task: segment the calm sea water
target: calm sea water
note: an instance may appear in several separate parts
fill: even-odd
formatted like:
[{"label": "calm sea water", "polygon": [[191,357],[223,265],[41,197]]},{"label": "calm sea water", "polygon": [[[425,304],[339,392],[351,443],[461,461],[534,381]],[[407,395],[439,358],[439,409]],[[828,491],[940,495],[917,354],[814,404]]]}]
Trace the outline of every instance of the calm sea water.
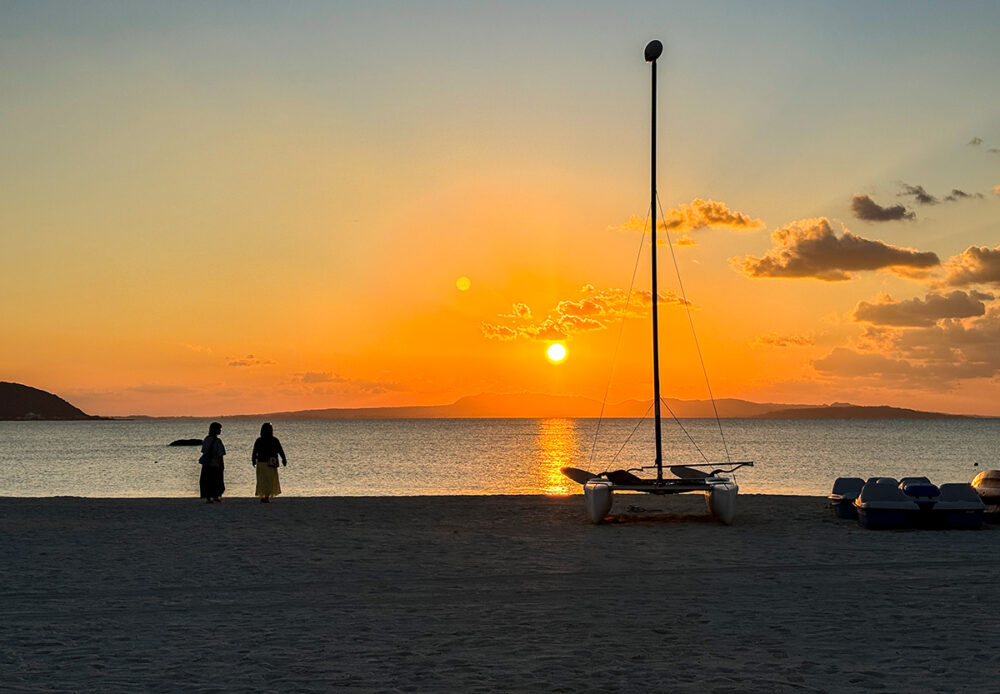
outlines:
[{"label": "calm sea water", "polygon": [[[300,496],[338,495],[361,496],[487,494],[569,494],[580,488],[560,475],[559,467],[569,465],[596,471],[651,464],[652,421],[604,420],[595,443],[596,419],[428,420],[274,421],[275,433],[282,441],[291,463],[280,471],[284,494]],[[827,494],[836,476],[925,475],[935,482],[969,481],[979,469],[1000,468],[1000,420],[818,420],[722,420],[731,459],[756,461],[756,467],[736,473],[744,493]],[[199,449],[165,445],[177,438],[202,438],[207,432],[208,420],[162,420],[75,422],[0,422],[0,496],[176,497],[198,495]],[[227,495],[252,496],[256,479],[248,458],[261,421],[224,420]],[[687,432],[710,460],[727,460],[715,420],[682,420]],[[668,462],[699,463],[704,458],[674,422],[665,422],[664,449]]]}]

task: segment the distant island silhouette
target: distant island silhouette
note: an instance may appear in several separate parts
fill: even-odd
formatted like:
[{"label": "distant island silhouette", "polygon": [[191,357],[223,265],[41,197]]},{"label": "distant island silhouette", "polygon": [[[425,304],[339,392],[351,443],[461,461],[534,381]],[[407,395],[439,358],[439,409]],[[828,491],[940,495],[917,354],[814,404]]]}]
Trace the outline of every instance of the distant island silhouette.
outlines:
[{"label": "distant island silhouette", "polygon": [[[523,393],[519,394],[483,394],[465,397],[446,405],[399,407],[335,408],[277,412],[243,416],[279,419],[386,419],[409,418],[591,418],[602,416],[601,403],[593,399],[576,396],[558,396]],[[724,418],[837,419],[935,419],[972,418],[967,415],[928,412],[885,406],[857,406],[842,402],[825,405],[762,403],[730,398],[715,400],[719,416]],[[679,418],[712,418],[716,415],[711,401],[665,398],[669,411],[663,416],[670,416],[670,411]],[[606,405],[602,413],[605,418],[642,418],[649,410],[651,401],[628,400],[620,403]]]},{"label": "distant island silhouette", "polygon": [[40,420],[100,420],[106,418],[89,415],[56,395],[39,389],[12,382],[0,382],[0,420],[17,420],[21,421]]},{"label": "distant island silhouette", "polygon": [[[390,419],[485,418],[595,418],[602,415],[601,403],[592,398],[524,393],[514,394],[484,394],[459,398],[454,403],[440,405],[354,408],[332,408],[214,416],[235,419]],[[730,398],[715,400],[719,416],[725,418],[808,419],[938,419],[977,418],[973,416],[923,411],[887,406],[860,406],[847,403],[815,404],[763,403]],[[89,415],[54,394],[17,383],[0,382],[0,420],[99,420],[112,418]],[[711,418],[716,415],[711,401],[665,398],[669,411],[663,414],[669,417],[671,412],[679,418]],[[629,400],[604,406],[604,418],[640,418],[649,411],[651,401]],[[121,419],[171,419],[144,415],[132,415]]]},{"label": "distant island silhouette", "polygon": [[762,415],[757,415],[757,418],[790,419],[968,419],[973,417],[961,415],[922,411],[886,406],[862,406],[837,404],[827,406],[802,408],[772,411]]}]

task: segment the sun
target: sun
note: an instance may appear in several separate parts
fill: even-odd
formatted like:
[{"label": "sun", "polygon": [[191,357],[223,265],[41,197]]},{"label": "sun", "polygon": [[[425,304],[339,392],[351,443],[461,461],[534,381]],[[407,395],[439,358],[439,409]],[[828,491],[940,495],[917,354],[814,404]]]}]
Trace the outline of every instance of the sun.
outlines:
[{"label": "sun", "polygon": [[465,276],[461,276],[456,281],[456,288],[460,291],[468,291],[471,286],[471,280]]},{"label": "sun", "polygon": [[567,351],[564,345],[560,343],[553,343],[547,348],[546,353],[549,360],[555,363],[563,362],[567,355]]}]

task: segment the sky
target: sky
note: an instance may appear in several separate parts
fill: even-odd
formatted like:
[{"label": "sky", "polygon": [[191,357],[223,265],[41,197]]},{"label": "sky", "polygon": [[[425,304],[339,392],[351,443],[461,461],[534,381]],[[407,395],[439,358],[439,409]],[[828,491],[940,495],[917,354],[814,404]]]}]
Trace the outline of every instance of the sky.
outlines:
[{"label": "sky", "polygon": [[[645,43],[660,39],[658,176],[662,390],[665,397],[704,398],[708,393],[696,351],[700,347],[714,395],[772,402],[880,404],[1000,416],[1000,90],[1000,5],[994,2],[427,2],[0,3],[0,378],[53,391],[90,413],[206,416],[310,408],[440,404],[478,393],[563,393],[617,401],[651,398],[649,228],[649,65],[642,60]],[[567,357],[555,364],[545,356],[553,341],[565,345]]]}]

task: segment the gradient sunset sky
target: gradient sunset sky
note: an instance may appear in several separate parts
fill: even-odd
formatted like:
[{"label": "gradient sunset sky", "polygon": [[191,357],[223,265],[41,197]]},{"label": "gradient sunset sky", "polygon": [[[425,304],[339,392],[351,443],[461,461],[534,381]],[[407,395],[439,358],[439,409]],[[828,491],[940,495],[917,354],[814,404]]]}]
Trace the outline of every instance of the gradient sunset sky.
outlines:
[{"label": "gradient sunset sky", "polygon": [[[628,293],[648,203],[649,69],[641,54],[648,39],[660,38],[667,49],[660,61],[660,195],[716,396],[783,402],[880,404],[1000,416],[1000,4],[993,2],[657,2],[7,3],[0,5],[0,319],[0,378],[50,390],[94,414],[208,415],[312,408],[446,403],[479,392],[603,396],[611,373],[610,401],[650,397],[648,296]],[[680,399],[706,397],[667,247],[661,246],[663,393]],[[648,247],[643,249],[635,288],[649,290]],[[544,354],[553,340],[566,344],[567,360],[553,365]],[[624,315],[620,356],[611,367]]]}]

